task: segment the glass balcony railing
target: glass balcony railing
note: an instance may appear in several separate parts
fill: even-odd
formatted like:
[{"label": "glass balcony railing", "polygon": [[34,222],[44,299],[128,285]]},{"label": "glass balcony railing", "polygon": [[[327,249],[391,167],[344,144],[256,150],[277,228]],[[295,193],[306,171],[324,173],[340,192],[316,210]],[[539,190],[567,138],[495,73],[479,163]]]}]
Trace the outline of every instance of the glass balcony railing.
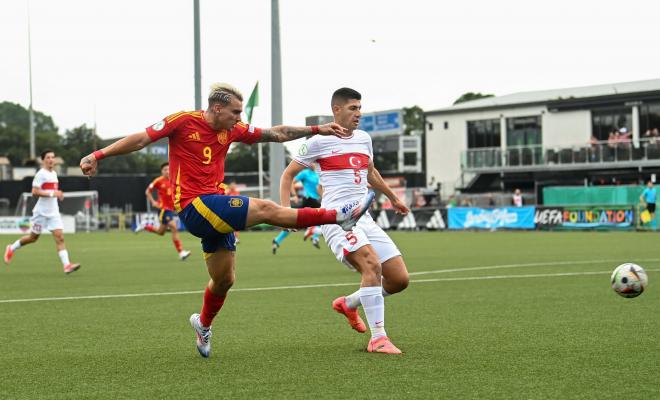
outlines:
[{"label": "glass balcony railing", "polygon": [[517,167],[554,166],[572,164],[587,164],[628,162],[639,161],[660,161],[660,137],[658,140],[650,139],[640,140],[639,147],[634,147],[631,141],[608,142],[604,141],[594,142],[590,144],[562,147],[543,147],[539,145],[523,146],[516,146],[503,149],[499,147],[471,149],[462,152],[461,163],[463,169],[481,169],[488,168],[499,169],[503,167]]}]

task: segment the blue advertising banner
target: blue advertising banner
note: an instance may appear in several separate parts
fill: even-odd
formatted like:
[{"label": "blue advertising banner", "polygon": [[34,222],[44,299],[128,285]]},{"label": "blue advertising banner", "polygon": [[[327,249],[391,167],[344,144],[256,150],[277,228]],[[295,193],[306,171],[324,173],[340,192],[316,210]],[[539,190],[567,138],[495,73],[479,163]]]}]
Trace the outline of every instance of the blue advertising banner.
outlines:
[{"label": "blue advertising banner", "polygon": [[477,208],[452,207],[448,209],[448,215],[449,229],[497,229],[501,228],[512,229],[535,229],[535,224],[534,220],[535,214],[535,207],[511,207],[487,209]]},{"label": "blue advertising banner", "polygon": [[403,116],[401,110],[395,110],[391,111],[384,111],[373,113],[364,113],[360,119],[359,129],[366,131],[371,135],[399,135],[403,133]]}]

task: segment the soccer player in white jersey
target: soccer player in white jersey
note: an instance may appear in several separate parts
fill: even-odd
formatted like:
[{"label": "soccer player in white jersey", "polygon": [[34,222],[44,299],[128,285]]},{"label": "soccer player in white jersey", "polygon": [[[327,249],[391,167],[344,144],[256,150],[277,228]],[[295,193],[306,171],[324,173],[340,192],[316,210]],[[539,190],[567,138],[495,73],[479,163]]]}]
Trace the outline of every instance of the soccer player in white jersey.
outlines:
[{"label": "soccer player in white jersey", "polygon": [[63,270],[66,275],[79,269],[80,264],[70,262],[68,252],[65,247],[63,231],[63,223],[59,212],[58,199],[63,201],[64,195],[59,189],[57,174],[54,170],[55,158],[55,152],[48,149],[41,152],[42,167],[34,177],[32,185],[32,194],[39,198],[33,209],[33,215],[31,219],[31,230],[30,234],[22,237],[6,247],[4,258],[4,263],[9,264],[16,251],[22,247],[35,242],[40,238],[43,228],[51,232],[55,241],[59,257],[63,265]]},{"label": "soccer player in white jersey", "polygon": [[[365,132],[357,129],[361,115],[361,94],[352,89],[342,87],[333,94],[331,104],[335,122],[349,131],[349,137],[312,137],[302,144],[298,152],[281,177],[280,190],[282,206],[291,206],[288,193],[293,177],[312,163],[317,163],[320,170],[320,183],[323,189],[322,207],[331,207],[353,199],[362,198],[368,191],[367,183],[389,198],[396,212],[405,215],[410,211],[388,186],[374,166],[371,137]],[[367,348],[369,352],[396,354],[402,353],[386,336],[384,320],[384,296],[400,292],[408,286],[409,278],[407,269],[400,252],[388,235],[375,223],[369,213],[365,213],[352,230],[347,232],[327,224],[321,227],[327,243],[339,261],[361,274],[361,288],[350,295],[340,297],[333,301],[332,306],[337,312],[345,315],[352,328],[361,333],[366,332],[366,327],[356,310],[361,304],[372,334]]]}]

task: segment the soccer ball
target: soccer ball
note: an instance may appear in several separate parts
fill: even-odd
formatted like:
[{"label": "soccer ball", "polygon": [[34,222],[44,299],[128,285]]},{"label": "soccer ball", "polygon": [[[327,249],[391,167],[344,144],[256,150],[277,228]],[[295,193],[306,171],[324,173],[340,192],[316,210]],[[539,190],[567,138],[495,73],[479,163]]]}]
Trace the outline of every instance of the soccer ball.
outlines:
[{"label": "soccer ball", "polygon": [[617,266],[611,277],[611,282],[612,288],[615,292],[623,297],[630,298],[639,296],[645,289],[648,283],[648,278],[646,273],[642,267],[633,263],[627,263]]}]

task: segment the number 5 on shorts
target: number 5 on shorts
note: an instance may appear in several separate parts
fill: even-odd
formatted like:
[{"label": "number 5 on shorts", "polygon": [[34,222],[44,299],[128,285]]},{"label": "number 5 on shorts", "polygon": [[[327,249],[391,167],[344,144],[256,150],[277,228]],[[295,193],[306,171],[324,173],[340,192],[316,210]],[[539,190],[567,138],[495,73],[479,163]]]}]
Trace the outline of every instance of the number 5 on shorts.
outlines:
[{"label": "number 5 on shorts", "polygon": [[345,236],[348,242],[351,246],[353,246],[358,243],[358,239],[352,231],[348,231]]}]

